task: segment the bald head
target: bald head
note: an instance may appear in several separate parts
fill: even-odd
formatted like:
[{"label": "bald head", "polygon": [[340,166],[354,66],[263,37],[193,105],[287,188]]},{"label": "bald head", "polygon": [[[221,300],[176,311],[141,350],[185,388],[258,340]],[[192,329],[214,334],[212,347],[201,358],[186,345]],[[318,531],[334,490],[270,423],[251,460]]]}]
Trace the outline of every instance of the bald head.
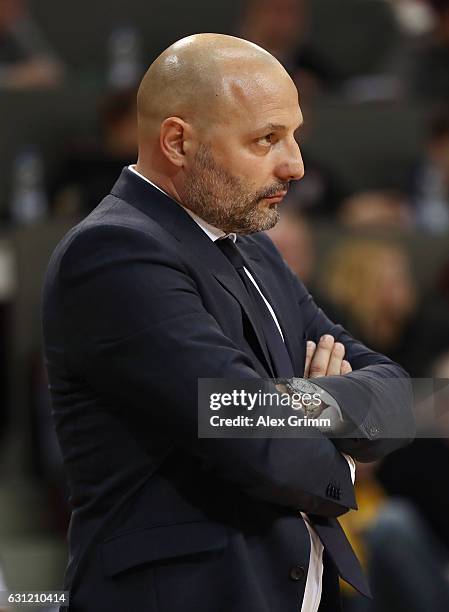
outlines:
[{"label": "bald head", "polygon": [[203,121],[225,114],[227,107],[245,96],[258,80],[264,76],[269,79],[291,79],[281,64],[269,53],[260,47],[248,41],[231,36],[218,34],[198,34],[181,39],[169,47],[153,62],[142,81],[138,95],[138,112],[140,129],[148,133],[157,130],[161,122],[167,117],[176,116],[188,122]]},{"label": "bald head", "polygon": [[136,170],[210,225],[227,232],[248,233],[272,227],[278,218],[277,205],[286,193],[290,181],[302,177],[304,169],[295,133],[302,122],[296,87],[283,66],[269,53],[257,45],[235,37],[216,34],[198,34],[180,40],[163,52],[151,65],[141,84],[138,95],[139,156]]}]

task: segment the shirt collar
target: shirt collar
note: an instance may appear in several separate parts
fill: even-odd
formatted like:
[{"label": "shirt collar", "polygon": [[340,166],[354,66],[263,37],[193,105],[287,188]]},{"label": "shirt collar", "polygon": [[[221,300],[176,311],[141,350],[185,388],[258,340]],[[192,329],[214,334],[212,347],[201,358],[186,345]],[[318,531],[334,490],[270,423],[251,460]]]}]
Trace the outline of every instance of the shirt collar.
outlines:
[{"label": "shirt collar", "polygon": [[132,172],[170,198],[182,207],[197,224],[211,240],[215,242],[216,240],[228,237],[234,242],[236,242],[236,233],[231,233],[227,234],[223,231],[208,223],[193,212],[175,200],[166,192],[157,185],[137,171],[133,165],[128,166],[128,168]]}]

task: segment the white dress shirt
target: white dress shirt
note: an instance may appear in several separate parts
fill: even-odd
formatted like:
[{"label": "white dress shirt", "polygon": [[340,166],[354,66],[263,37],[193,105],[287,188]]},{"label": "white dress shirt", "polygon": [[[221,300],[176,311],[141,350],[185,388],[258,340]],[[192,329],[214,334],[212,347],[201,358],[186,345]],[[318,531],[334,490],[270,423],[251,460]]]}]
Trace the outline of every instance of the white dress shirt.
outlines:
[{"label": "white dress shirt", "polygon": [[[308,530],[310,538],[310,555],[309,564],[301,612],[317,612],[320,603],[322,590],[323,560],[323,546],[320,539],[310,523],[309,519],[305,513],[301,512],[302,517]],[[235,243],[236,238],[236,234],[227,234],[223,231],[209,224],[199,217],[189,209],[183,206],[184,209],[213,242],[228,235]],[[255,286],[262,297],[269,311],[275,322],[283,341],[284,339],[280,326],[273,308],[263,294],[249,271],[244,267],[245,272]],[[173,200],[170,195],[141,174],[130,164],[129,169],[138,176],[169,197]],[[348,462],[350,468],[353,484],[355,480],[355,464],[351,456],[343,454]]]}]

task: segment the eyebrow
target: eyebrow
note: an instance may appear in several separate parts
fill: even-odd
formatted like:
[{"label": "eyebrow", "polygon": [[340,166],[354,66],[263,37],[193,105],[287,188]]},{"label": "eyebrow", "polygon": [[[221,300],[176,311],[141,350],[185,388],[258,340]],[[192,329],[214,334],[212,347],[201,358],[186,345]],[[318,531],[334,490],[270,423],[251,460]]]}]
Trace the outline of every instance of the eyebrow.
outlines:
[{"label": "eyebrow", "polygon": [[268,123],[265,127],[265,129],[274,131],[279,130],[283,130],[287,129],[285,125],[280,124]]},{"label": "eyebrow", "polygon": [[[286,126],[282,124],[278,124],[272,123],[271,122],[267,124],[262,128],[260,128],[257,132],[274,131],[283,131],[287,130],[287,126]],[[294,129],[295,133],[299,128],[303,126],[304,122],[304,120]]]}]

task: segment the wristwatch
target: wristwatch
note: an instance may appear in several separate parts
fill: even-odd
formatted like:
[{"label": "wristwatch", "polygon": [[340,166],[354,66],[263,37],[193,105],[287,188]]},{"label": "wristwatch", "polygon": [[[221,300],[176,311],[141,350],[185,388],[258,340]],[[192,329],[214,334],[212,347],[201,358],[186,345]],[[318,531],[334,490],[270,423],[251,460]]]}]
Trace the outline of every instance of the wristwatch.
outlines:
[{"label": "wristwatch", "polygon": [[316,418],[320,416],[325,409],[332,408],[331,412],[333,416],[333,420],[337,419],[342,422],[342,414],[339,406],[337,402],[327,391],[308,379],[294,377],[278,379],[279,383],[284,385],[290,395],[297,394],[303,396],[306,394],[316,398],[317,394],[320,399],[319,403],[313,402],[304,404],[303,401],[295,402],[295,405],[303,409],[306,417],[311,418]]}]

